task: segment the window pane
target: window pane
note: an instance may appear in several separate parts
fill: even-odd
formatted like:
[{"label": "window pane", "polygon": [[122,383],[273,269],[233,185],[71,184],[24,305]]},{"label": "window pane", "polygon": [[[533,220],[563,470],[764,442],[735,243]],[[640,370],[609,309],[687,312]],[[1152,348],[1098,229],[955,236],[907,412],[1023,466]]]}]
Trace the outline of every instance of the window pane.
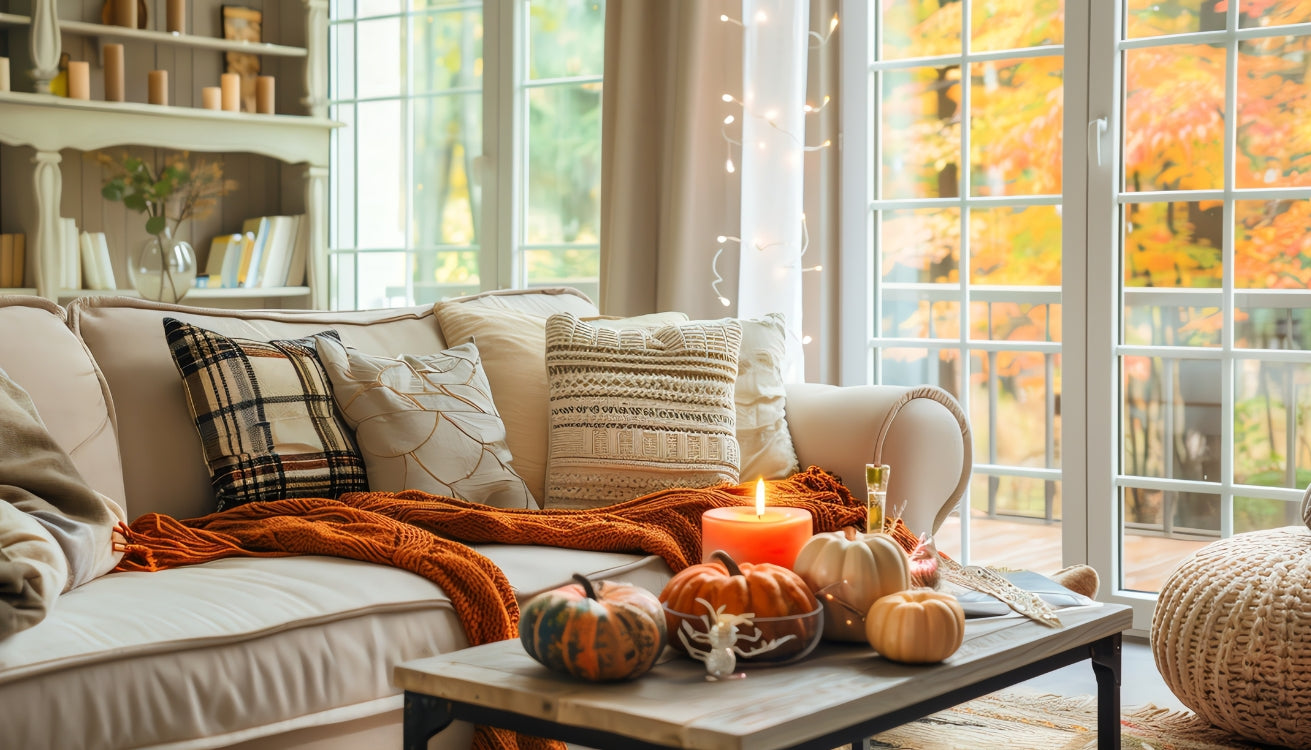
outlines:
[{"label": "window pane", "polygon": [[957,65],[941,68],[921,68],[883,73],[880,116],[882,179],[878,190],[880,198],[954,197],[960,195],[960,79],[960,70]]},{"label": "window pane", "polygon": [[1184,288],[1220,288],[1223,280],[1223,207],[1220,201],[1200,202],[1167,202],[1127,204],[1123,206],[1124,226],[1124,284],[1131,287]]},{"label": "window pane", "polygon": [[875,59],[892,59],[961,53],[962,4],[957,2],[937,3],[915,2],[885,2],[878,28],[881,33]]},{"label": "window pane", "polygon": [[358,22],[358,59],[364,63],[358,66],[358,98],[372,98],[400,95],[403,89],[403,57],[405,48],[401,35],[401,19],[396,17]]},{"label": "window pane", "polygon": [[355,98],[355,80],[354,76],[355,56],[354,42],[355,26],[350,23],[330,26],[330,41],[333,51],[329,64],[330,70],[330,98],[337,100]]},{"label": "window pane", "polygon": [[[1060,209],[1055,205],[989,209],[972,209],[970,213],[970,280],[972,284],[1040,286],[1057,286],[1061,285],[1062,229]],[[1055,154],[1056,164],[1059,170],[1059,154]]]},{"label": "window pane", "polygon": [[448,96],[414,100],[415,124],[415,157],[413,185],[415,248],[432,248],[443,245],[477,245],[477,216],[475,208],[475,193],[471,188],[472,161],[481,151],[481,95],[474,95]]},{"label": "window pane", "polygon": [[1126,16],[1126,38],[1135,38],[1205,31],[1221,30],[1225,28],[1225,10],[1226,0],[1128,0]]},{"label": "window pane", "polygon": [[443,12],[417,15],[411,18],[412,41],[415,51],[415,67],[411,93],[418,95],[452,89],[482,88],[482,13],[476,12]]},{"label": "window pane", "polygon": [[1306,59],[1311,52],[1311,37],[1274,37],[1246,42],[1241,46],[1238,61],[1238,108],[1236,166],[1238,187],[1294,187],[1307,185],[1311,176],[1311,138],[1305,127],[1308,95]]},{"label": "window pane", "polygon": [[356,130],[360,168],[355,196],[358,206],[358,243],[361,248],[404,248],[406,239],[405,224],[406,193],[404,183],[405,143],[401,101],[392,100],[358,103],[358,122]]},{"label": "window pane", "polygon": [[600,150],[601,84],[581,84],[532,89],[528,92],[529,130],[527,177],[527,202],[524,233],[526,244],[564,242],[599,242]]},{"label": "window pane", "polygon": [[1125,191],[1186,190],[1219,189],[1224,187],[1223,168],[1224,91],[1226,53],[1223,45],[1180,45],[1125,51],[1124,168]]},{"label": "window pane", "polygon": [[917,209],[912,210],[880,212],[879,231],[879,252],[882,262],[882,274],[884,282],[906,282],[935,283],[957,281],[959,277],[960,215],[959,209]]},{"label": "window pane", "polygon": [[1011,302],[984,302],[972,301],[970,305],[971,315],[971,338],[989,340],[1028,341],[1061,341],[1061,304],[1034,304]]},{"label": "window pane", "polygon": [[[1037,468],[1058,468],[1057,438],[1059,432],[1059,419],[1055,412],[1055,396],[1059,388],[1058,359],[1053,355],[1031,352],[972,351],[971,356],[971,424],[975,439],[976,460],[991,464]],[[1049,440],[1054,448],[1050,462],[1047,453]],[[1029,514],[1033,508],[1027,501],[1021,504]]]},{"label": "window pane", "polygon": [[1121,541],[1122,587],[1134,591],[1157,592],[1171,572],[1183,558],[1218,538],[1220,501],[1217,495],[1202,493],[1184,493],[1125,488],[1122,495],[1124,524]]},{"label": "window pane", "polygon": [[355,302],[356,284],[355,261],[356,253],[333,253],[328,258],[329,262],[330,310],[346,310],[359,309]]},{"label": "window pane", "polygon": [[[1167,291],[1152,289],[1133,288],[1124,290],[1123,337],[1124,344],[1138,346],[1181,346],[1214,348],[1221,346],[1223,315],[1219,306],[1189,306],[1175,303]],[[1218,292],[1212,295],[1218,304],[1220,298]]]},{"label": "window pane", "polygon": [[1234,533],[1243,533],[1251,531],[1271,529],[1286,526],[1302,524],[1299,503],[1290,501],[1242,497],[1234,497],[1234,520],[1233,527]]},{"label": "window pane", "polygon": [[974,196],[1057,194],[1061,193],[1062,105],[1063,60],[1057,56],[1015,60],[989,61],[971,65],[971,191]]},{"label": "window pane", "polygon": [[528,75],[530,80],[583,76],[598,76],[603,75],[604,3],[599,0],[534,0],[529,4]]},{"label": "window pane", "polygon": [[1234,438],[1234,474],[1236,483],[1273,487],[1304,488],[1311,482],[1311,440],[1306,428],[1311,422],[1311,366],[1288,363],[1264,362],[1257,360],[1238,360],[1235,365]]},{"label": "window pane", "polygon": [[528,250],[524,252],[524,264],[527,286],[533,287],[548,286],[569,286],[577,288],[595,299],[597,291],[596,279],[599,275],[599,249],[595,247],[541,250]]},{"label": "window pane", "polygon": [[1221,426],[1224,416],[1221,412],[1221,365],[1219,361],[1126,356],[1122,360],[1122,471],[1125,475],[1220,482]]},{"label": "window pane", "polygon": [[403,8],[403,4],[402,0],[355,0],[357,11],[357,15],[361,17],[385,15],[400,13]]},{"label": "window pane", "polygon": [[917,338],[958,339],[960,334],[960,303],[951,301],[932,301],[921,299],[918,290],[887,290],[883,307],[882,335],[890,337]]},{"label": "window pane", "polygon": [[334,130],[332,137],[333,149],[332,162],[333,179],[330,184],[331,205],[328,242],[331,248],[355,247],[355,146],[354,139],[355,105],[332,105],[329,117],[342,123],[344,127]]},{"label": "window pane", "polygon": [[[1050,572],[1062,568],[1062,525],[1037,518],[1000,512],[1003,506],[997,505],[998,512],[990,514],[988,510],[989,491],[996,500],[1005,497],[1032,498],[1037,492],[1047,493],[1043,480],[990,476],[976,473],[971,480],[970,498],[971,564],[983,564],[1008,568]],[[940,552],[961,560],[959,515],[953,513],[944,523],[934,538]],[[1060,508],[1060,484],[1055,482],[1052,487],[1054,508]]]},{"label": "window pane", "polygon": [[976,52],[1023,48],[1064,43],[1064,9],[1062,0],[1030,0],[1018,3],[1011,0],[971,0],[971,49]]},{"label": "window pane", "polygon": [[1311,6],[1304,0],[1242,0],[1239,4],[1239,27],[1272,26],[1311,22]]},{"label": "window pane", "polygon": [[356,256],[357,272],[357,304],[360,309],[369,309],[393,307],[409,304],[410,294],[409,281],[410,277],[408,254],[404,252],[360,253]]},{"label": "window pane", "polygon": [[883,383],[910,383],[936,385],[946,390],[959,399],[961,394],[960,382],[959,353],[955,350],[932,351],[921,348],[907,348],[888,347],[879,349],[878,353],[883,369]]},{"label": "window pane", "polygon": [[456,251],[422,252],[415,253],[414,290],[413,300],[415,304],[428,304],[461,295],[476,293],[480,287],[478,272],[478,253],[476,249]]},{"label": "window pane", "polygon": [[1311,286],[1311,200],[1272,200],[1268,201],[1234,201],[1235,238],[1235,287],[1242,289],[1305,289]]}]

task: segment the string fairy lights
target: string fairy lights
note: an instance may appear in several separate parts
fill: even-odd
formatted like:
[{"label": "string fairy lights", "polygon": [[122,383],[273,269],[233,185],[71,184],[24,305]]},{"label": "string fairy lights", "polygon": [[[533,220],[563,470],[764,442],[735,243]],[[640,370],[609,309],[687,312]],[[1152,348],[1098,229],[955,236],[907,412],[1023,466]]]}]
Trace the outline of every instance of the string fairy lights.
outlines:
[{"label": "string fairy lights", "polygon": [[[832,100],[827,94],[815,104],[804,101],[805,59],[807,52],[828,45],[840,22],[835,13],[823,33],[804,29],[805,3],[792,0],[744,0],[741,20],[721,13],[719,21],[742,28],[747,43],[744,52],[745,94],[721,93],[722,102],[740,107],[740,112],[724,116],[719,128],[726,147],[725,172],[733,175],[743,170],[742,237],[719,235],[712,261],[712,290],[719,304],[732,307],[718,263],[733,242],[739,251],[738,315],[747,316],[778,310],[789,320],[789,341],[809,344],[812,339],[800,331],[800,273],[822,273],[822,264],[802,265],[811,240],[804,211],[793,214],[786,208],[800,205],[801,179],[797,174],[803,154],[826,150],[834,145],[829,138],[817,145],[807,145],[803,136],[806,116],[822,112]],[[787,215],[800,216],[800,242],[788,225]],[[785,20],[779,28],[766,28],[774,16]],[[741,163],[734,159],[734,146],[741,150]],[[751,260],[741,254],[749,247]],[[737,138],[730,127],[739,126]],[[800,348],[793,350],[800,360]]]}]

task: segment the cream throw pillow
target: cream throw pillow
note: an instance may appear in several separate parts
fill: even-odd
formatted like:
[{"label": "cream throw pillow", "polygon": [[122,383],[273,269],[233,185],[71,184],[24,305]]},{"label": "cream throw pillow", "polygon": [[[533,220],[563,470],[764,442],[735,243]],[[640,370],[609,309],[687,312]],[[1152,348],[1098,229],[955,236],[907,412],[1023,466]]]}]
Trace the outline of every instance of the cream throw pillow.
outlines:
[{"label": "cream throw pillow", "polygon": [[735,390],[736,434],[741,450],[740,476],[745,480],[759,478],[783,478],[797,472],[799,465],[785,417],[786,392],[782,377],[782,365],[785,358],[785,332],[784,316],[771,312],[760,319],[741,319],[742,341]]},{"label": "cream throw pillow", "polygon": [[550,433],[546,493],[547,508],[593,508],[621,502],[668,487],[709,485],[738,481],[739,451],[735,430],[734,390],[742,332],[739,322],[732,320],[687,323],[650,329],[632,328],[617,330],[586,322],[568,313],[550,316],[546,324],[546,362],[550,403]]},{"label": "cream throw pillow", "polygon": [[353,430],[367,470],[371,491],[419,490],[502,508],[527,508],[532,499],[524,482],[511,467],[511,453],[506,443],[506,429],[497,411],[475,345],[469,342],[437,354],[391,358],[365,354],[329,337],[316,338],[317,352],[330,378],[336,403]]},{"label": "cream throw pillow", "polygon": [[[546,498],[545,483],[549,429],[548,393],[545,360],[545,328],[547,317],[538,314],[485,306],[458,300],[437,304],[434,311],[444,337],[450,346],[475,341],[479,350],[494,402],[506,428],[508,446],[513,458],[513,466],[542,508]],[[626,319],[597,322],[607,327],[642,327],[686,321],[687,315],[680,313],[659,313]]]}]

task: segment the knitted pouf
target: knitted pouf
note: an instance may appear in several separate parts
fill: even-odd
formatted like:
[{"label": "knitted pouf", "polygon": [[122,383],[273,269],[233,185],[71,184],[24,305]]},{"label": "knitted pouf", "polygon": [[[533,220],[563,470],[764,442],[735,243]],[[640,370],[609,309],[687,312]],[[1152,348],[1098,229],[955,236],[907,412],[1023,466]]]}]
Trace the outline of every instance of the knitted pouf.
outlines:
[{"label": "knitted pouf", "polygon": [[1247,533],[1216,541],[1190,555],[1174,570],[1160,592],[1151,629],[1151,644],[1157,667],[1167,685],[1183,704],[1216,726],[1253,740],[1294,748],[1311,748],[1311,530],[1295,526]]}]

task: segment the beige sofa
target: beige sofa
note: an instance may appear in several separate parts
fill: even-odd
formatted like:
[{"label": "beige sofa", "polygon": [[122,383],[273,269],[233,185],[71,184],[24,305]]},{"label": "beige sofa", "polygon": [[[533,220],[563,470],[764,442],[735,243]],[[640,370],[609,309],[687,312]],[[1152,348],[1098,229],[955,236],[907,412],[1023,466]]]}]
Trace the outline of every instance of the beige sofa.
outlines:
[{"label": "beige sofa", "polygon": [[[231,559],[154,573],[111,573],[62,595],[45,621],[0,642],[0,746],[19,748],[255,748],[400,747],[402,695],[389,681],[395,663],[468,645],[445,593],[426,579],[402,570],[336,558],[306,557]],[[189,518],[211,512],[215,504],[201,447],[162,333],[161,318],[168,315],[230,335],[266,339],[302,336],[333,327],[347,345],[384,355],[438,351],[446,344],[429,307],[349,312],[225,311],[161,305],[121,298],[86,298],[63,308],[31,297],[0,297],[0,367],[28,391],[47,426],[91,485],[123,505],[130,520],[151,511]],[[914,530],[934,528],[957,501],[969,477],[969,430],[954,400],[937,389],[795,385],[787,391],[787,419],[801,466],[819,465],[847,479],[863,495],[863,465],[876,459],[894,466],[890,498],[910,500],[904,516]],[[478,549],[505,570],[520,600],[568,581],[571,574],[632,581],[658,592],[671,573],[659,557],[486,544]],[[469,302],[544,315],[559,311],[596,314],[591,301],[567,289],[485,295]],[[433,746],[468,747],[471,728],[458,726],[438,736]],[[498,403],[515,395],[492,393]]]}]

